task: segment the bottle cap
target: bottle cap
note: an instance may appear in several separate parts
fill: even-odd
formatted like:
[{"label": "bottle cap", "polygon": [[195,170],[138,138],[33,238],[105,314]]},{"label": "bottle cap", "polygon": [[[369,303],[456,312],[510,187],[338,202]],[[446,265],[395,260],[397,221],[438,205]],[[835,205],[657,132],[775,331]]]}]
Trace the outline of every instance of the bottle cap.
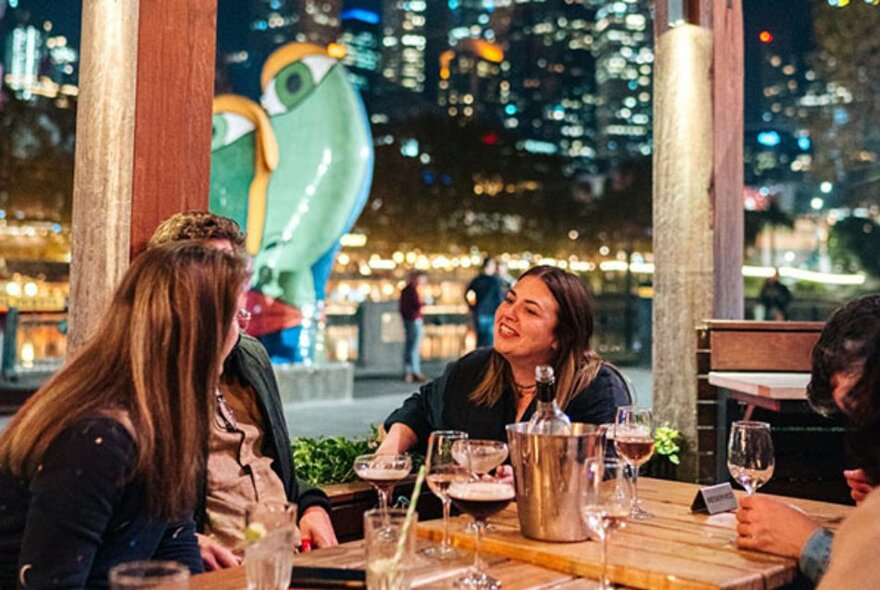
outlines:
[{"label": "bottle cap", "polygon": [[535,369],[535,377],[537,382],[548,383],[554,382],[554,371],[552,366],[548,365],[538,365]]}]

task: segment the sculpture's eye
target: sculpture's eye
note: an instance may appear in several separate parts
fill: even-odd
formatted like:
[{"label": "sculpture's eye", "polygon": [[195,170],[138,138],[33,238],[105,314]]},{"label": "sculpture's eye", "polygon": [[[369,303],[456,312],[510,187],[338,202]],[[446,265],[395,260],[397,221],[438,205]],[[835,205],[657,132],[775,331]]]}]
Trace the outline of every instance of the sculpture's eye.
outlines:
[{"label": "sculpture's eye", "polygon": [[284,67],[272,80],[265,91],[263,99],[263,106],[270,115],[280,114],[292,109],[311,93],[324,77],[336,61],[326,56],[318,55],[311,55]]},{"label": "sculpture's eye", "polygon": [[212,118],[212,150],[229,145],[249,132],[253,132],[255,128],[254,124],[245,117],[234,113],[225,112],[227,113],[215,113]]}]

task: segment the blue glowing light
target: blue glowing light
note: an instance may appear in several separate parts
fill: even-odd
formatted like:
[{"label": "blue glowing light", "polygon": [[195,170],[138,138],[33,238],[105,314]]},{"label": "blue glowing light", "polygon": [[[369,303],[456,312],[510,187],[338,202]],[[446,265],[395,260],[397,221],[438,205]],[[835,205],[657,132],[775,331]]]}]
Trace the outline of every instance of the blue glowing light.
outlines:
[{"label": "blue glowing light", "polygon": [[507,115],[511,116],[516,114],[517,110],[516,106],[512,104],[507,104],[509,105],[506,105],[504,110]]},{"label": "blue glowing light", "polygon": [[811,148],[811,141],[809,137],[800,137],[797,141],[798,147],[803,151],[809,151]]},{"label": "blue glowing light", "polygon": [[778,132],[774,131],[766,131],[758,133],[757,142],[762,145],[769,147],[773,147],[779,145],[781,142],[781,138]]},{"label": "blue glowing light", "polygon": [[340,19],[344,21],[354,20],[363,22],[368,24],[377,25],[380,21],[380,17],[378,13],[369,10],[358,8],[353,8],[343,11],[340,16]]}]

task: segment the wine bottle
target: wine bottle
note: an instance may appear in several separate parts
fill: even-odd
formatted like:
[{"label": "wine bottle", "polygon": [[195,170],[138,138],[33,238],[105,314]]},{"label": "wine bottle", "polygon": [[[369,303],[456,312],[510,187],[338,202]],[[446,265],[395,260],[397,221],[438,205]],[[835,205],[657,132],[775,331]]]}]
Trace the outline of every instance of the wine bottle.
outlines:
[{"label": "wine bottle", "polygon": [[529,422],[528,430],[529,434],[569,434],[570,420],[567,415],[560,410],[556,402],[556,390],[554,372],[552,367],[548,365],[538,365],[535,370],[537,406],[536,410]]}]

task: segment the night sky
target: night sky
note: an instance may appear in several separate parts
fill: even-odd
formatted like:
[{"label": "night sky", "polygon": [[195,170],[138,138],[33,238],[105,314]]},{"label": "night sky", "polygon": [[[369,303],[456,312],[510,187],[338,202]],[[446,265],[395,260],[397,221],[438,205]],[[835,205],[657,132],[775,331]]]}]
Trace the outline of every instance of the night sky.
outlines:
[{"label": "night sky", "polygon": [[[763,30],[771,31],[775,37],[774,42],[780,52],[804,56],[813,47],[810,7],[810,0],[743,0],[746,59],[746,122],[754,121],[759,117],[757,96],[762,92],[759,76],[759,47],[758,34]],[[2,25],[3,32],[13,25],[26,11],[32,15],[31,23],[49,19],[53,22],[53,33],[66,35],[74,47],[79,45],[81,0],[18,0],[18,9],[10,8],[16,0],[0,0],[10,4]],[[247,21],[247,9],[245,0],[219,0],[219,12],[220,40],[221,44],[243,34]],[[374,2],[378,5],[378,0],[357,0],[358,5]]]}]

